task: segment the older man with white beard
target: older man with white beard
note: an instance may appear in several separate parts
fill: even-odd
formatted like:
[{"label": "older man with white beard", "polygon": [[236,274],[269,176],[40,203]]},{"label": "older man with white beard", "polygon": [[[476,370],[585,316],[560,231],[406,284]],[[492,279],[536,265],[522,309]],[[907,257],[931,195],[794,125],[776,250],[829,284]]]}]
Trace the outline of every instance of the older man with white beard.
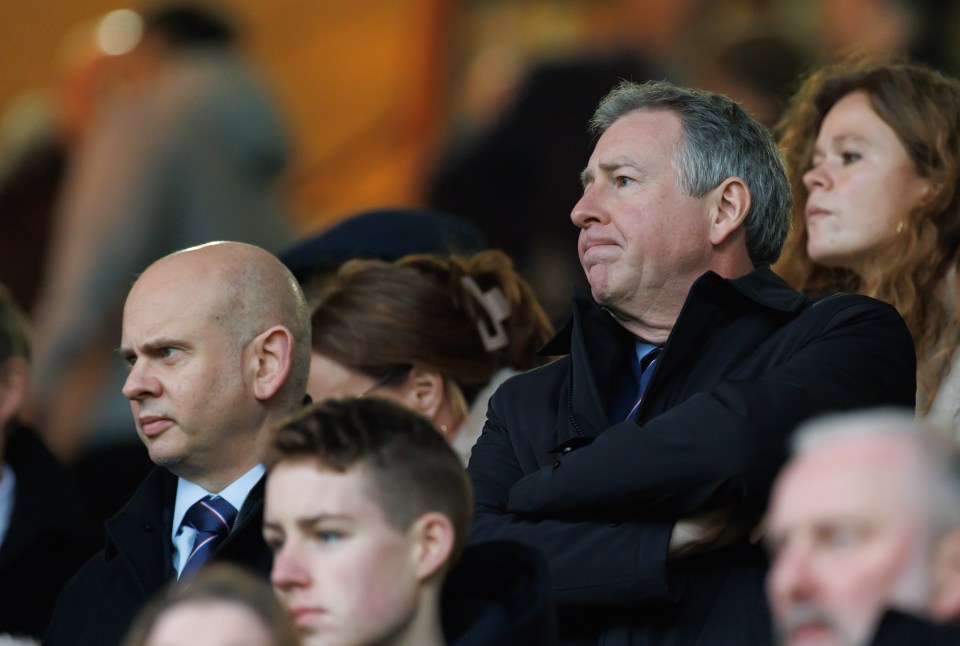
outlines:
[{"label": "older man with white beard", "polygon": [[767,521],[768,538],[774,560],[768,578],[768,590],[780,643],[792,646],[924,643],[960,643],[960,628],[930,622],[960,618],[960,457],[946,436],[904,411],[876,410],[821,418],[800,428],[795,439],[796,453],[777,480]]}]

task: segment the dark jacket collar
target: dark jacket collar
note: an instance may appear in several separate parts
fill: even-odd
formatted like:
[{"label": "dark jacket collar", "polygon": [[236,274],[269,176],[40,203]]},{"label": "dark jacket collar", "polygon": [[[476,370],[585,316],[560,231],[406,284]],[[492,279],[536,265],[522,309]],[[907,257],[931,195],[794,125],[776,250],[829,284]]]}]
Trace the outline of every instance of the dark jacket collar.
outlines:
[{"label": "dark jacket collar", "polygon": [[[121,558],[147,596],[173,576],[172,560],[173,548],[171,539],[173,511],[176,499],[177,477],[160,467],[153,467],[126,505],[106,523],[107,540],[105,547],[105,558]],[[216,554],[233,551],[237,542],[236,549],[262,556],[248,545],[251,540],[259,545],[263,541],[258,529],[250,539],[250,532],[241,531],[249,524],[262,522],[262,509],[265,478],[261,478],[251,491],[239,513],[236,527],[218,549]],[[250,567],[263,564],[251,562]]]},{"label": "dark jacket collar", "polygon": [[[718,288],[729,294],[731,291],[742,296],[747,302],[759,307],[789,313],[801,309],[808,301],[807,297],[791,288],[767,266],[762,266],[747,274],[734,279],[726,279],[711,271],[707,271],[696,280],[690,289],[684,310],[694,297],[700,297],[713,291]],[[544,356],[555,356],[565,354],[569,352],[574,329],[587,317],[593,320],[619,325],[608,312],[601,307],[588,295],[574,288],[572,297],[573,303],[572,314],[552,339],[547,342],[539,352]]]}]

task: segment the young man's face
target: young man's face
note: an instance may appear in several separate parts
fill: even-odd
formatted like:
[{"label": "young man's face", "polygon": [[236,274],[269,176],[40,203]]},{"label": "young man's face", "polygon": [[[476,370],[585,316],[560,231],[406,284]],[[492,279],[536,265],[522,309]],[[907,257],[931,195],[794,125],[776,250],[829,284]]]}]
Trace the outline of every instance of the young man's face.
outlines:
[{"label": "young man's face", "polygon": [[420,584],[416,568],[418,548],[411,532],[401,532],[385,519],[378,504],[369,497],[369,477],[362,467],[354,467],[344,473],[321,469],[316,462],[307,459],[282,462],[271,471],[267,481],[265,499],[264,537],[275,553],[271,581],[287,606],[307,646],[344,646],[399,643],[419,610]]}]

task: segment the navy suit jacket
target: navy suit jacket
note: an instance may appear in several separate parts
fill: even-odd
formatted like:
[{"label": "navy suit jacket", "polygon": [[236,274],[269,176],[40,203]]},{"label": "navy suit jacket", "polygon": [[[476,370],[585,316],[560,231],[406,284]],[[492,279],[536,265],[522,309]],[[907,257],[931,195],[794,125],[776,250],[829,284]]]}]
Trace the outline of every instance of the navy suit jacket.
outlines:
[{"label": "navy suit jacket", "polygon": [[[139,611],[156,592],[175,577],[172,561],[171,527],[178,478],[157,466],[148,475],[125,507],[106,523],[106,546],[88,562],[66,586],[58,599],[51,624],[43,643],[47,646],[107,646],[120,643]],[[272,555],[262,537],[264,479],[251,490],[240,512],[234,530],[218,547],[210,561],[231,561],[267,578],[272,565]]]}]

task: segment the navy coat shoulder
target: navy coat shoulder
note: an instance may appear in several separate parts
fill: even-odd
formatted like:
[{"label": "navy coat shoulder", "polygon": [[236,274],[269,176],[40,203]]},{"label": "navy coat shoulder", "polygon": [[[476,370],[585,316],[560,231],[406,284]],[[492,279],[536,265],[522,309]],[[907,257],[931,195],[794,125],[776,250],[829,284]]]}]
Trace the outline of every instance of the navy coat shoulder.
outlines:
[{"label": "navy coat shoulder", "polygon": [[0,546],[0,597],[0,632],[42,638],[50,619],[58,593],[67,581],[97,549],[90,521],[85,515],[62,468],[36,435],[27,427],[16,425],[9,431],[6,446],[6,459],[14,472],[15,482],[14,505],[8,530]]},{"label": "navy coat shoulder", "polygon": [[452,646],[549,646],[557,642],[556,619],[549,568],[544,557],[534,548],[512,541],[492,541],[467,546],[458,562],[450,571],[445,581],[441,601],[441,615],[446,643]]},{"label": "navy coat shoulder", "polygon": [[881,405],[914,407],[916,360],[911,337],[899,314],[890,305],[859,295],[833,295],[814,302],[794,291],[766,267],[740,278],[728,281],[709,271],[695,282],[662,353],[635,419],[611,424],[606,412],[615,388],[613,380],[633,354],[634,338],[589,298],[575,298],[573,320],[544,350],[566,357],[507,381],[491,399],[485,429],[473,451],[469,467],[477,501],[473,540],[516,539],[541,548],[553,569],[561,629],[567,643],[642,644],[763,644],[771,642],[769,613],[762,590],[766,563],[761,549],[744,539],[724,549],[668,562],[668,546],[675,521],[724,507],[746,524],[760,516],[766,505],[772,480],[785,460],[791,431],[803,420],[822,413]]},{"label": "navy coat shoulder", "polygon": [[954,622],[936,623],[928,619],[906,614],[898,611],[890,610],[883,615],[869,646],[901,646],[905,645],[942,646],[955,646],[960,643],[960,624]]},{"label": "navy coat shoulder", "polygon": [[[172,562],[171,526],[178,479],[163,468],[154,467],[125,507],[106,523],[106,545],[69,582],[59,597],[51,624],[43,643],[47,646],[81,646],[85,645],[108,646],[120,643],[139,611],[156,592],[175,577]],[[272,554],[262,538],[262,523],[264,483],[263,478],[251,491],[240,511],[236,527],[211,558],[234,563],[267,577],[272,564]]]}]

